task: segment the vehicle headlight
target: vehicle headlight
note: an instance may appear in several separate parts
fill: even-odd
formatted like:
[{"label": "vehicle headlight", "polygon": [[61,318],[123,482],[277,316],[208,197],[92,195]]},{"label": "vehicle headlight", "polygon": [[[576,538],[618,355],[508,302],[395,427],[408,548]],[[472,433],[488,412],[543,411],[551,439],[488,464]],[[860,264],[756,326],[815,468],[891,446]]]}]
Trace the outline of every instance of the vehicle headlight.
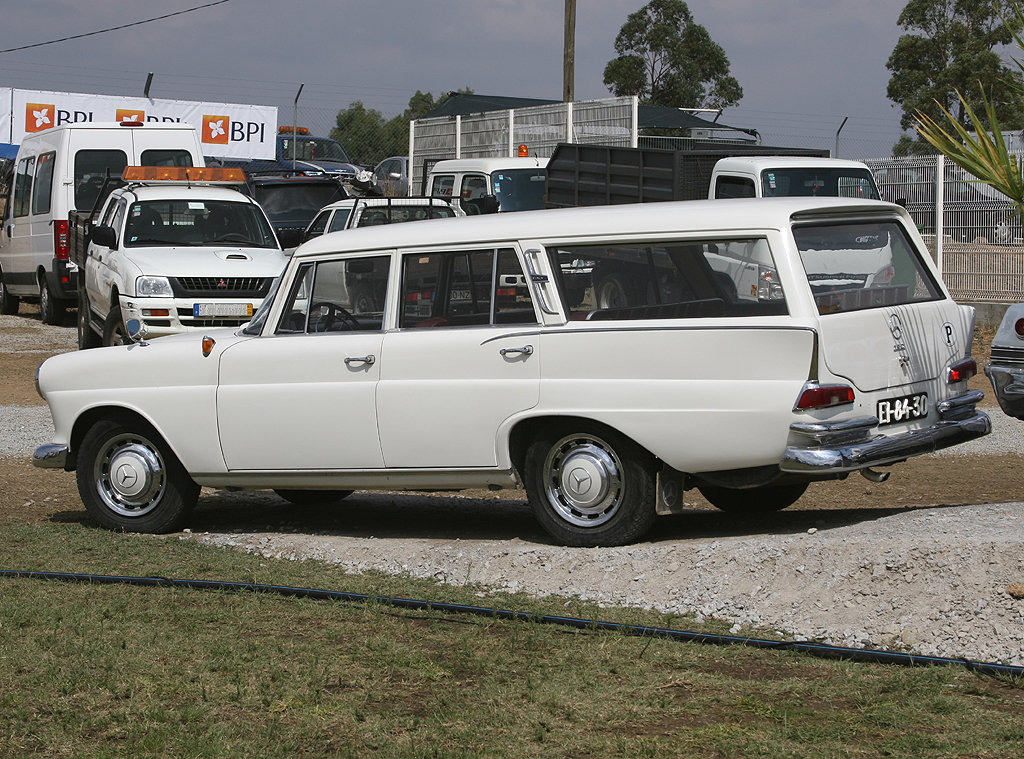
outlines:
[{"label": "vehicle headlight", "polygon": [[141,276],[136,279],[136,293],[137,297],[172,297],[173,295],[169,281],[166,277],[158,276]]}]

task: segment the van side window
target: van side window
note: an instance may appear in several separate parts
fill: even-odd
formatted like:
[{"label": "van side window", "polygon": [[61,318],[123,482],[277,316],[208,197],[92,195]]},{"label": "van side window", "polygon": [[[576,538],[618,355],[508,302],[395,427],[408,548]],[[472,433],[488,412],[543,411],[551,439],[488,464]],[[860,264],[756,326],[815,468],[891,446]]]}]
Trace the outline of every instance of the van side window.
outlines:
[{"label": "van side window", "polygon": [[715,199],[756,197],[754,181],[748,178],[727,176],[719,176],[716,181]]},{"label": "van side window", "polygon": [[433,177],[429,194],[435,196],[451,197],[453,192],[455,175],[438,175]]},{"label": "van side window", "polygon": [[626,243],[559,247],[550,251],[564,306],[572,319],[607,320],[670,319],[783,315],[787,313],[785,298],[767,240],[763,238],[722,238],[632,244]]},{"label": "van side window", "polygon": [[[122,150],[80,150],[75,153],[74,166],[74,197],[76,210],[90,210],[97,199],[108,169],[111,176],[119,177],[127,165],[127,154]],[[114,189],[109,183],[107,189]]]},{"label": "van side window", "polygon": [[176,167],[193,167],[192,156],[188,151],[182,150],[162,150],[153,149],[143,151],[139,162],[143,166]]},{"label": "van side window", "polygon": [[33,180],[35,161],[35,156],[29,156],[19,161],[15,177],[13,208],[13,216],[18,217],[28,216],[30,208],[30,198]]},{"label": "van side window", "polygon": [[408,254],[403,261],[401,327],[443,327],[488,325],[493,323],[514,324],[535,324],[537,320],[528,284],[514,249],[487,250]]},{"label": "van side window", "polygon": [[38,157],[35,175],[34,190],[32,197],[32,214],[45,214],[50,212],[55,161],[55,152],[48,152]]}]

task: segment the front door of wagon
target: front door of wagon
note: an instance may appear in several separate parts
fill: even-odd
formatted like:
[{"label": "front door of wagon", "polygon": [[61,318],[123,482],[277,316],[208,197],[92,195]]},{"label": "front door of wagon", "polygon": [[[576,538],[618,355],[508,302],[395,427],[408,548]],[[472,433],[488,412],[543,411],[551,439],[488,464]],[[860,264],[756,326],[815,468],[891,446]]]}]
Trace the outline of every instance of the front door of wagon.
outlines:
[{"label": "front door of wagon", "polygon": [[[222,354],[217,401],[217,419],[223,452],[228,470],[331,470],[376,469],[384,465],[377,429],[374,398],[382,355],[382,311],[373,311],[373,299],[358,298],[358,284],[379,285],[382,297],[390,262],[390,255],[309,263],[297,274],[286,306],[272,334],[233,345]],[[354,300],[364,303],[362,309],[356,307]]]}]

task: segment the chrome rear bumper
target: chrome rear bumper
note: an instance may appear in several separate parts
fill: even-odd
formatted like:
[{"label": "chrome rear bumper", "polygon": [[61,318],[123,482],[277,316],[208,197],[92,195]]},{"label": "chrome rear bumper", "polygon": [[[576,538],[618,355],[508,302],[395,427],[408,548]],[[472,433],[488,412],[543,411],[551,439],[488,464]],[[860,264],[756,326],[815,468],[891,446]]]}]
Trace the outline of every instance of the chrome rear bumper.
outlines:
[{"label": "chrome rear bumper", "polygon": [[991,432],[991,421],[986,414],[975,409],[975,404],[985,396],[982,392],[976,390],[938,404],[939,421],[929,427],[891,436],[870,434],[879,425],[876,417],[867,417],[831,424],[796,423],[790,426],[791,432],[807,440],[807,444],[790,445],[786,450],[779,468],[784,472],[805,474],[850,472],[893,463],[915,456],[929,453],[981,437]]}]

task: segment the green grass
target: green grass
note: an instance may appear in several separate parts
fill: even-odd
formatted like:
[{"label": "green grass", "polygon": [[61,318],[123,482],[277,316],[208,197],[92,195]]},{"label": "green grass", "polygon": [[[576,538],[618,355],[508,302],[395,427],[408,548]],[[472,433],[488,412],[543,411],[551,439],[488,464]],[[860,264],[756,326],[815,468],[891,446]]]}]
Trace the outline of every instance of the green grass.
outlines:
[{"label": "green grass", "polygon": [[[993,680],[956,668],[909,668],[820,660],[798,654],[718,647],[580,631],[533,623],[398,610],[388,606],[286,598],[274,595],[0,579],[0,756],[5,757],[489,757],[875,757],[1019,757],[1024,751],[1024,691],[1016,683]],[[697,623],[632,609],[598,609],[576,601],[501,595],[476,596],[480,589],[446,587],[408,578],[346,575],[328,564],[272,560],[174,539],[112,534],[80,525],[0,526],[3,569],[136,575],[296,585],[386,596],[402,596],[689,629]],[[724,633],[723,624],[703,628]]]}]

